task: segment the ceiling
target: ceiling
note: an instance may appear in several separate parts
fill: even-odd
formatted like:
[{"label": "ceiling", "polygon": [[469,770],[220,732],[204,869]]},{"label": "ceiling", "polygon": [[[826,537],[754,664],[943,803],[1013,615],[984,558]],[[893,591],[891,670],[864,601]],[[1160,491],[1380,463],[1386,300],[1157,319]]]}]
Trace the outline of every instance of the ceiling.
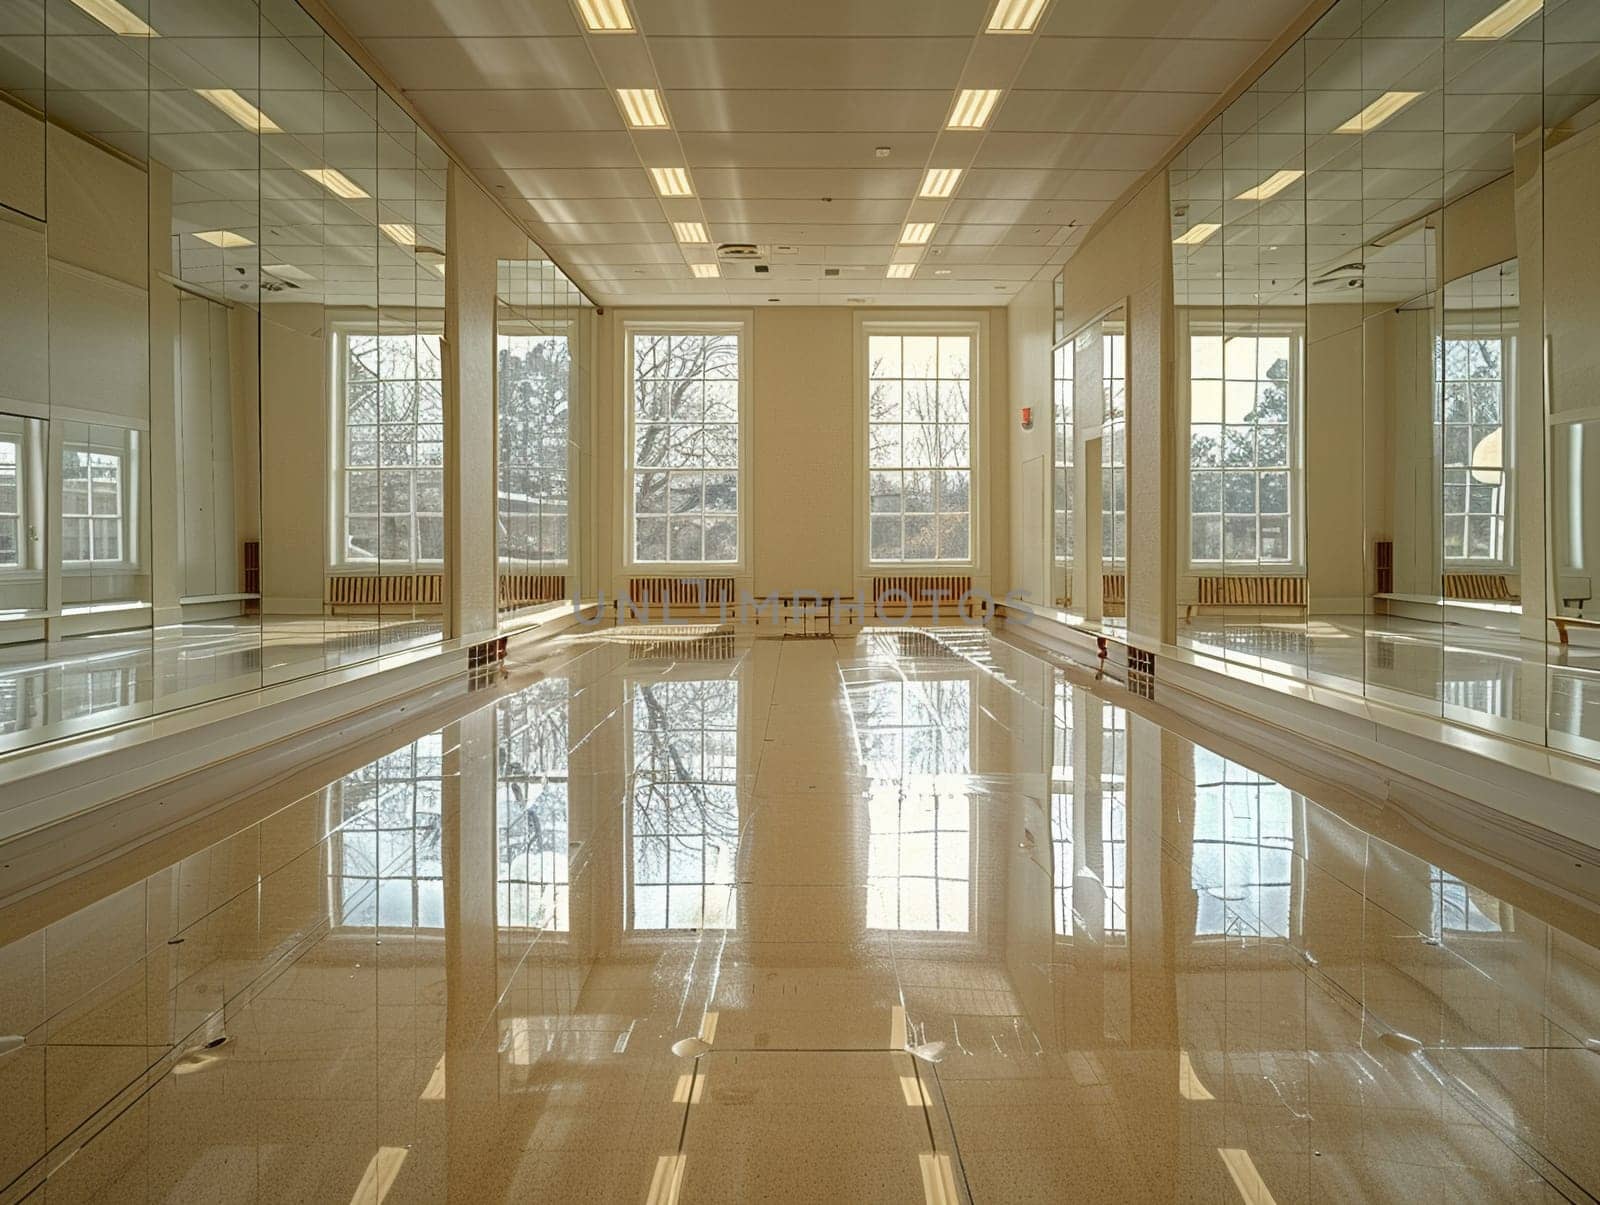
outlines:
[{"label": "ceiling", "polygon": [[[1003,304],[1027,282],[1061,264],[1097,218],[1169,149],[1305,7],[1305,0],[1139,0],[1091,6],[1051,0],[1033,34],[985,34],[993,0],[628,0],[636,34],[589,34],[568,0],[329,0],[330,6],[466,163],[601,304],[690,304],[779,300],[784,304]],[[958,89],[1004,89],[986,129],[968,133],[942,129]],[[628,128],[613,90],[658,88],[671,124],[664,132]],[[757,243],[769,272],[724,261],[718,278],[697,280],[689,265],[714,260],[716,243]],[[694,195],[679,200],[658,197],[646,168],[687,167]],[[917,198],[927,167],[964,169],[948,201]],[[907,221],[936,222],[925,248],[897,246]],[[702,222],[711,245],[679,245],[672,222]],[[908,279],[886,279],[890,262],[916,263]]]}]

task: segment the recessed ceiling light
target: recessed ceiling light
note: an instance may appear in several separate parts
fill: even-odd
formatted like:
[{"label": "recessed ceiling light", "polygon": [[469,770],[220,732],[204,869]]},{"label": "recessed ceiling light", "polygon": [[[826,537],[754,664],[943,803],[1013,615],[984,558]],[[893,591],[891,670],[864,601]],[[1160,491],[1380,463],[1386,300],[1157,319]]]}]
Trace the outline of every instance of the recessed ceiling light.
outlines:
[{"label": "recessed ceiling light", "polygon": [[148,24],[115,0],[71,0],[77,7],[115,34],[130,37],[155,37],[159,36]]},{"label": "recessed ceiling light", "polygon": [[952,270],[947,268],[934,269],[934,276],[946,277],[951,275]]},{"label": "recessed ceiling light", "polygon": [[692,274],[698,278],[715,278],[720,276],[719,266],[715,263],[695,263],[691,265]]},{"label": "recessed ceiling light", "polygon": [[262,266],[262,272],[287,280],[312,280],[311,274],[295,265],[287,264],[276,264]]},{"label": "recessed ceiling light", "polygon": [[946,128],[976,130],[984,127],[1001,94],[999,89],[966,89],[959,92]]},{"label": "recessed ceiling light", "polygon": [[1266,200],[1274,196],[1305,175],[1304,171],[1287,169],[1278,171],[1255,187],[1238,195],[1237,200]]},{"label": "recessed ceiling light", "polygon": [[618,89],[617,95],[629,125],[634,128],[665,128],[669,125],[659,92],[652,88]]},{"label": "recessed ceiling light", "polygon": [[705,227],[702,223],[689,221],[671,223],[676,238],[680,243],[691,244],[701,244],[709,241]]},{"label": "recessed ceiling light", "polygon": [[1184,233],[1173,240],[1175,245],[1197,245],[1204,242],[1215,234],[1221,228],[1219,223],[1197,223]]},{"label": "recessed ceiling light", "polygon": [[935,223],[929,222],[910,222],[905,225],[899,241],[903,244],[923,244],[928,242],[935,227]]},{"label": "recessed ceiling light", "polygon": [[624,0],[577,0],[577,5],[585,26],[591,33],[614,33],[633,32],[634,26]]},{"label": "recessed ceiling light", "polygon": [[910,263],[894,263],[887,266],[887,278],[903,279],[913,277],[917,265]]},{"label": "recessed ceiling light", "polygon": [[1334,132],[1348,134],[1362,134],[1372,131],[1395,116],[1399,112],[1424,94],[1419,91],[1390,91],[1385,93],[1350,119],[1336,128]]},{"label": "recessed ceiling light", "polygon": [[658,192],[662,196],[673,197],[693,195],[687,171],[681,167],[653,167],[649,169]]},{"label": "recessed ceiling light", "polygon": [[998,0],[986,28],[988,33],[1025,33],[1033,31],[1047,0]]},{"label": "recessed ceiling light", "polygon": [[930,168],[926,172],[919,191],[920,196],[926,198],[946,198],[952,195],[962,174],[962,168]]},{"label": "recessed ceiling light", "polygon": [[303,174],[316,181],[338,196],[345,199],[355,199],[366,198],[370,195],[338,170],[327,168],[302,168]]},{"label": "recessed ceiling light", "polygon": [[396,243],[408,250],[414,249],[417,242],[417,236],[414,227],[405,223],[381,223],[380,228],[384,234]]},{"label": "recessed ceiling light", "polygon": [[1542,11],[1544,0],[1508,0],[1461,34],[1457,40],[1494,40],[1505,37],[1528,20]]},{"label": "recessed ceiling light", "polygon": [[235,248],[255,245],[253,240],[231,231],[224,230],[194,231],[194,236],[202,241],[219,248]]},{"label": "recessed ceiling light", "polygon": [[249,131],[265,133],[282,133],[281,129],[258,108],[232,89],[197,89],[196,93]]}]

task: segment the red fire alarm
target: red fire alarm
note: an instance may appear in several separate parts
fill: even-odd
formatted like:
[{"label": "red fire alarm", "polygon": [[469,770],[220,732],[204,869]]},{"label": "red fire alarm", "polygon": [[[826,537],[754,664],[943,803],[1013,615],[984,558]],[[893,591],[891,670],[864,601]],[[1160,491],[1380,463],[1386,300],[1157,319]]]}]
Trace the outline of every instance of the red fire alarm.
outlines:
[{"label": "red fire alarm", "polygon": [[1033,411],[1031,407],[1022,407],[1020,412],[1021,414],[1021,426],[1023,430],[1031,430],[1033,426],[1033,421],[1032,417]]}]

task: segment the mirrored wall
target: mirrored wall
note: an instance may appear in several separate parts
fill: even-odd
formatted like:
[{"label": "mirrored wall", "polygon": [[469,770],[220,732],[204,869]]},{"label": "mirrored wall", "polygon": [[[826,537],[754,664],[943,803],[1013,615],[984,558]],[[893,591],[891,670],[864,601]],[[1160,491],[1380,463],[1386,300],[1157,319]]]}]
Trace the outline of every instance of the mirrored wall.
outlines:
[{"label": "mirrored wall", "polygon": [[1600,246],[1588,226],[1600,173],[1600,6],[1580,0],[1342,0],[1180,153],[1170,169],[1177,406],[1181,437],[1176,578],[1179,642],[1195,650],[1596,757],[1600,752],[1600,619],[1590,579],[1600,565],[1599,354],[1591,325],[1600,301]]},{"label": "mirrored wall", "polygon": [[522,258],[497,261],[497,486],[496,537],[499,611],[504,623],[576,595],[578,575],[575,515],[583,431],[581,423],[588,347],[592,334],[592,306],[574,284],[530,241]]},{"label": "mirrored wall", "polygon": [[443,337],[446,158],[296,3],[241,0],[15,0],[0,15],[0,262],[0,751],[313,673],[440,640],[445,581]]}]

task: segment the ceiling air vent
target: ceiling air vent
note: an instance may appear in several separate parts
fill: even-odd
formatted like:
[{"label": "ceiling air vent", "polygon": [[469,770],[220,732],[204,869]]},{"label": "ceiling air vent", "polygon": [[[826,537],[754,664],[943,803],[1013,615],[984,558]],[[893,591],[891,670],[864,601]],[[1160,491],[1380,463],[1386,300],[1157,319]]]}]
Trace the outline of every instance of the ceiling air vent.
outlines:
[{"label": "ceiling air vent", "polygon": [[726,243],[718,246],[717,255],[719,259],[734,261],[753,261],[763,258],[762,250],[758,245],[746,243]]}]

